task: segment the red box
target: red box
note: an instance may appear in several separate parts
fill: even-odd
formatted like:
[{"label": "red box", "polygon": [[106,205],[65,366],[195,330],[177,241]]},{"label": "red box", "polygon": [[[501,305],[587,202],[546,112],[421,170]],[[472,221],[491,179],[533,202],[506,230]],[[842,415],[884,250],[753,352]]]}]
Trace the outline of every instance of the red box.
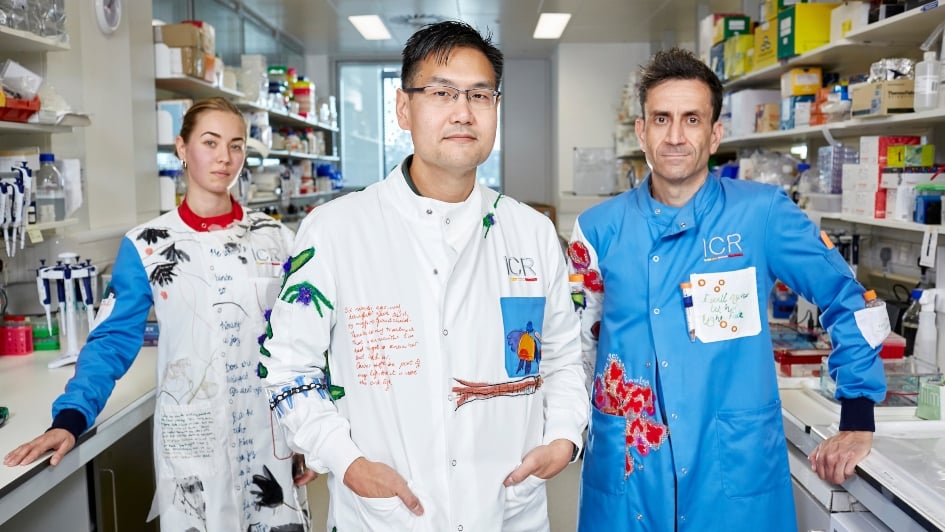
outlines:
[{"label": "red box", "polygon": [[880,353],[880,357],[884,359],[899,359],[903,358],[906,344],[905,338],[895,332],[891,332],[884,341]]},{"label": "red box", "polygon": [[26,122],[35,113],[40,109],[40,101],[38,97],[28,100],[6,97],[0,104],[0,120],[18,122]]}]

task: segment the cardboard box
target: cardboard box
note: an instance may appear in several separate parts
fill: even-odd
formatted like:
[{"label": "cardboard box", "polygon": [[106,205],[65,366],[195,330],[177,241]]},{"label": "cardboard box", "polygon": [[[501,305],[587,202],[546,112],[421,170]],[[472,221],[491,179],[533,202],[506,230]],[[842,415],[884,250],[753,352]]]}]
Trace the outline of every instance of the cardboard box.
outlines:
[{"label": "cardboard box", "polygon": [[890,114],[912,112],[914,97],[914,79],[897,79],[870,83],[851,85],[850,89],[852,106],[851,113],[853,117],[882,116]]},{"label": "cardboard box", "polygon": [[928,144],[921,145],[892,145],[887,148],[887,161],[886,166],[889,168],[902,168],[929,167],[934,164],[934,145]]},{"label": "cardboard box", "polygon": [[705,64],[710,64],[709,52],[713,45],[715,26],[716,21],[723,17],[732,17],[743,16],[739,13],[715,13],[707,16],[700,20],[699,25],[698,43],[699,57]]},{"label": "cardboard box", "polygon": [[756,106],[755,132],[761,132],[778,131],[780,127],[779,123],[780,111],[780,102],[775,102],[771,103],[767,103]]},{"label": "cardboard box", "polygon": [[710,51],[710,59],[709,66],[712,71],[718,76],[720,80],[725,80],[724,49],[724,43],[718,43],[720,44],[713,45]]},{"label": "cardboard box", "polygon": [[775,17],[757,25],[754,31],[753,62],[753,70],[756,70],[777,64],[778,60],[777,53],[778,25]]},{"label": "cardboard box", "polygon": [[818,90],[822,88],[822,69],[819,67],[800,67],[791,69],[782,74],[780,79],[781,97],[786,98],[791,96],[812,95],[816,95]]},{"label": "cardboard box", "polygon": [[762,104],[779,102],[779,91],[775,90],[753,89],[747,89],[734,92],[729,95],[727,109],[731,117],[731,124],[729,130],[732,136],[744,136],[749,135],[755,131],[756,113],[756,108]]},{"label": "cardboard box", "polygon": [[726,79],[733,79],[742,76],[752,70],[752,66],[754,37],[750,34],[743,34],[731,37],[724,42],[723,48],[724,64]]},{"label": "cardboard box", "polygon": [[854,1],[850,1],[842,4],[831,11],[830,16],[830,42],[836,42],[845,37],[849,32],[866,26],[869,22],[870,2]]},{"label": "cardboard box", "polygon": [[203,46],[203,39],[200,28],[188,23],[179,23],[175,24],[170,24],[154,26],[154,34],[155,42],[162,42],[169,47],[174,48],[194,47],[199,48]]},{"label": "cardboard box", "polygon": [[735,35],[750,34],[752,30],[752,23],[750,17],[742,15],[736,16],[723,16],[717,19],[714,23],[713,39],[712,44],[722,43],[726,40]]},{"label": "cardboard box", "polygon": [[809,125],[811,106],[814,99],[814,95],[804,95],[800,96],[792,96],[781,99],[779,123],[780,130],[788,130]]},{"label": "cardboard box", "polygon": [[[921,142],[921,137],[917,136],[861,136],[859,146],[859,159],[860,165],[868,165],[874,167],[881,167],[885,168],[887,165],[887,154],[889,146],[898,145],[919,145]],[[845,171],[847,165],[843,165]]]},{"label": "cardboard box", "polygon": [[829,43],[830,37],[830,12],[839,4],[829,3],[803,3],[788,7],[778,13],[778,59],[783,59],[804,53]]}]

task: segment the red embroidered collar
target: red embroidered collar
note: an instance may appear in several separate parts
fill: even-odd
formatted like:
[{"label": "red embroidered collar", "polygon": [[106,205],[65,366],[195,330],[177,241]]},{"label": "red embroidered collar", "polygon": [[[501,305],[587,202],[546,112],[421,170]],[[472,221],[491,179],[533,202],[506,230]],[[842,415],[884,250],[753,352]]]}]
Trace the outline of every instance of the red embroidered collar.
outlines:
[{"label": "red embroidered collar", "polygon": [[178,214],[187,226],[199,232],[206,232],[225,228],[235,221],[241,220],[243,216],[243,209],[235,199],[231,195],[232,209],[229,213],[216,216],[208,217],[200,217],[191,210],[184,199],[178,209]]}]

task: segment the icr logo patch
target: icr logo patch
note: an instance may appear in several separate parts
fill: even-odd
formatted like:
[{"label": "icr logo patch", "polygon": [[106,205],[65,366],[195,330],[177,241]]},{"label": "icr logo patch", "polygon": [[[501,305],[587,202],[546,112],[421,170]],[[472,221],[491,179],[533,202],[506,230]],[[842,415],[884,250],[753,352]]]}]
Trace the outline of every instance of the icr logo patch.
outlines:
[{"label": "icr logo patch", "polygon": [[512,257],[506,256],[504,259],[507,271],[508,277],[511,282],[536,282],[539,280],[535,266],[535,259],[528,257]]}]

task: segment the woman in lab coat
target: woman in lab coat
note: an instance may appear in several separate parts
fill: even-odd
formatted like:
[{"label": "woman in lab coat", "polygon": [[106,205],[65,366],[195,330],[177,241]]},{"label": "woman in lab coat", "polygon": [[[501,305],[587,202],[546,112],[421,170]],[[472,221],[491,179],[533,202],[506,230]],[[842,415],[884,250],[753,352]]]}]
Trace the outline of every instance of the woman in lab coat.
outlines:
[{"label": "woman in lab coat", "polygon": [[[52,429],[8,454],[4,461],[9,466],[31,462],[52,449],[51,465],[56,465],[103,409],[117,379],[124,374],[141,348],[146,320],[153,304],[161,333],[158,347],[157,396],[153,430],[157,491],[149,520],[159,513],[162,530],[309,530],[306,490],[293,484],[293,454],[283,442],[282,432],[272,428],[267,399],[255,374],[259,335],[264,333],[266,316],[276,294],[294,235],[277,221],[261,213],[243,210],[228,190],[241,171],[245,157],[246,124],[239,110],[223,99],[213,98],[195,103],[185,115],[175,148],[187,175],[187,194],[179,208],[129,231],[120,245],[107,298],[103,301],[95,327],[78,358],[76,373],[54,405]],[[300,473],[295,480],[299,485],[315,477],[313,472]]]}]

